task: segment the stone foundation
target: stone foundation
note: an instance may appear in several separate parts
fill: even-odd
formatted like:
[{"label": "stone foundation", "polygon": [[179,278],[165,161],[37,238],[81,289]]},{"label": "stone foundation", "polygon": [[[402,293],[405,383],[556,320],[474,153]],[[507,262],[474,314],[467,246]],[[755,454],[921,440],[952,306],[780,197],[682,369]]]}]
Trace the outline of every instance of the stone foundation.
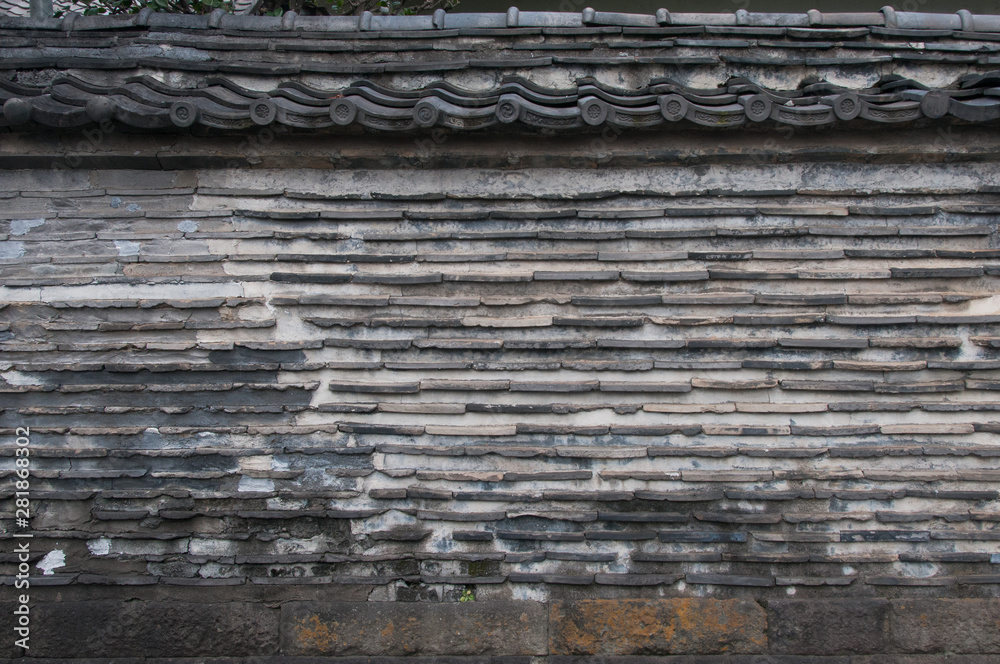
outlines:
[{"label": "stone foundation", "polygon": [[[1000,656],[1000,601],[930,597],[907,599],[785,599],[639,598],[554,600],[548,603],[528,601],[478,601],[437,603],[340,601],[331,587],[318,593],[270,592],[255,602],[251,593],[202,588],[198,601],[183,593],[139,599],[121,592],[118,599],[82,599],[78,593],[39,592],[46,598],[31,607],[32,629],[28,661],[143,662],[350,663],[418,662],[531,664],[581,662],[634,664],[807,662],[921,664],[940,661],[985,664]],[[2,604],[4,632],[10,632],[11,603]],[[4,657],[15,655],[5,643]]]}]

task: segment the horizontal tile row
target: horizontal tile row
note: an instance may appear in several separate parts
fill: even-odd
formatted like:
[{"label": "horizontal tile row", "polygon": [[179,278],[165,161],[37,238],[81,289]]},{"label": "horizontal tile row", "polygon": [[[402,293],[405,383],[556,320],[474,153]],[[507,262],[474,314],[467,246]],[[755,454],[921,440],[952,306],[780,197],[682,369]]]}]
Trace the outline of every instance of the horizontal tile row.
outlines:
[{"label": "horizontal tile row", "polygon": [[[38,427],[31,430],[39,436],[53,437],[45,446],[35,448],[35,456],[85,458],[180,455],[183,459],[211,455],[234,457],[280,454],[335,455],[364,458],[374,452],[433,457],[479,457],[490,455],[512,458],[576,457],[583,458],[688,457],[692,459],[740,457],[755,458],[803,458],[820,460],[824,457],[850,459],[929,457],[978,458],[1000,457],[1000,448],[981,445],[955,445],[944,442],[914,444],[911,440],[867,441],[836,446],[792,446],[712,445],[649,446],[637,441],[610,443],[595,446],[572,443],[572,439],[558,439],[545,434],[523,435],[515,441],[483,441],[476,437],[457,444],[431,445],[415,442],[407,444],[372,436],[366,440],[371,444],[347,446],[350,438],[335,439],[340,445],[333,446],[329,434],[338,434],[334,425],[249,427],[183,426],[160,426],[155,433],[158,446],[133,446],[128,437],[154,435],[149,429],[138,426],[117,427]],[[247,434],[254,445],[263,437],[276,446],[264,448],[249,446],[238,438]],[[203,439],[213,437],[213,445],[188,446],[192,437]],[[0,428],[1,435],[14,436],[14,427]],[[151,497],[136,489],[128,497]],[[85,499],[92,494],[74,494],[69,499]],[[14,456],[9,450],[0,450],[0,457]],[[865,436],[864,425],[857,425],[863,429],[855,435]],[[342,466],[327,459],[331,466]]]},{"label": "horizontal tile row", "polygon": [[[308,576],[296,575],[290,568],[285,576],[225,577],[179,577],[144,575],[132,576],[89,574],[62,574],[33,581],[34,586],[58,586],[71,584],[140,586],[160,584],[170,586],[197,586],[201,587],[251,585],[310,585],[315,584],[338,585],[343,584],[381,586],[398,582],[413,584],[473,586],[500,584],[506,581],[515,584],[596,585],[619,586],[658,586],[679,583],[690,585],[759,587],[824,586],[850,586],[859,576],[746,576],[717,573],[660,574],[650,573],[622,573],[570,574],[513,572],[503,575],[485,576],[463,575],[405,574],[382,576],[350,576],[342,575]],[[965,575],[922,577],[882,576],[873,575],[861,577],[861,583],[874,586],[916,586],[931,587],[994,584],[1000,583],[1000,575],[985,573],[978,575]],[[0,576],[0,585],[14,585],[15,575]]]},{"label": "horizontal tile row", "polygon": [[[186,128],[195,124],[230,129],[277,124],[313,129],[357,124],[383,131],[415,131],[440,126],[455,130],[478,130],[513,123],[563,131],[607,124],[624,128],[647,128],[683,120],[708,127],[728,127],[767,122],[798,126],[825,125],[862,118],[873,122],[896,123],[949,116],[965,121],[986,122],[1000,118],[1000,102],[988,93],[994,88],[973,86],[976,80],[966,80],[963,89],[931,89],[915,81],[890,77],[871,89],[852,91],[833,85],[813,85],[812,96],[790,95],[736,78],[714,91],[686,87],[666,79],[653,79],[650,86],[622,92],[593,81],[572,92],[544,88],[525,80],[513,79],[486,93],[465,90],[449,84],[433,84],[418,91],[390,89],[362,80],[336,92],[316,89],[297,83],[277,88],[264,95],[223,79],[196,91],[171,87],[149,76],[134,76],[123,86],[102,86],[70,76],[60,76],[43,88],[32,89],[0,83],[0,97],[4,97],[1,125],[18,127],[32,122],[52,127],[71,128],[114,121],[145,129]],[[302,73],[333,72],[324,64],[236,63],[173,63],[174,68],[237,74],[263,74],[288,77]],[[860,64],[914,58],[946,59],[950,56],[885,56],[862,58],[790,58],[788,65]],[[718,57],[628,56],[628,64],[718,64]],[[378,65],[384,71],[454,70],[470,66],[468,61]],[[22,68],[72,68],[86,65],[86,58],[51,58],[22,61]],[[621,58],[546,57],[546,65],[600,64],[622,65]],[[113,58],[104,68],[127,69],[168,64]],[[755,64],[750,58],[727,58],[737,64]],[[987,87],[994,79],[986,75],[977,82]],[[781,64],[772,57],[756,64]],[[982,56],[970,56],[970,62],[978,62]]]},{"label": "horizontal tile row", "polygon": [[171,30],[221,29],[270,32],[281,31],[378,32],[387,33],[430,32],[422,36],[434,38],[443,34],[444,30],[491,30],[539,28],[551,34],[607,34],[608,27],[656,29],[660,26],[736,26],[726,31],[732,34],[750,28],[769,28],[764,34],[777,34],[780,27],[791,28],[790,32],[805,37],[816,36],[825,27],[871,27],[874,33],[904,36],[908,30],[1000,32],[1000,17],[992,15],[975,15],[965,10],[952,14],[897,11],[890,6],[874,12],[848,12],[760,13],[740,9],[732,13],[673,13],[661,8],[655,14],[636,14],[596,11],[588,7],[581,12],[524,11],[512,6],[506,13],[450,13],[439,9],[431,15],[383,15],[364,12],[358,16],[303,16],[290,12],[278,17],[235,15],[221,11],[206,15],[163,14],[152,11],[110,16],[81,16],[71,13],[62,18],[6,17],[0,23],[2,29],[73,31],[124,31],[138,27]]},{"label": "horizontal tile row", "polygon": [[[481,230],[433,231],[416,231],[408,229],[363,232],[360,236],[337,230],[325,231],[229,230],[189,232],[151,229],[140,231],[49,231],[40,223],[29,231],[0,236],[7,240],[22,242],[28,250],[38,244],[51,245],[98,240],[260,240],[328,242],[359,239],[365,244],[402,243],[429,243],[463,239],[469,243],[538,240],[553,242],[613,243],[622,240],[647,240],[672,244],[692,238],[780,238],[787,243],[792,236],[809,239],[813,236],[890,237],[987,236],[991,227],[980,225],[867,226],[857,225],[831,226],[788,226],[758,227],[750,231],[723,227],[596,231],[585,228],[574,229],[561,224],[561,228],[505,230]],[[849,247],[818,250],[814,258],[893,258],[958,258],[993,257],[988,248],[949,249],[869,248],[863,249]],[[725,260],[780,260],[783,256],[780,250],[727,251],[705,247],[700,252],[733,256]],[[691,257],[688,249],[655,252],[617,250],[575,253],[605,255],[605,260],[616,254],[641,256],[662,253],[680,260]],[[309,254],[275,253],[269,254],[248,254],[267,256],[264,260],[273,260],[280,256],[305,256]],[[630,213],[637,219],[654,219],[637,210]],[[814,211],[794,212],[789,209],[783,214],[805,216]],[[247,253],[210,254],[238,258]],[[394,254],[388,255],[415,258],[420,254]],[[470,219],[463,222],[488,221],[485,211],[481,220]],[[115,250],[106,257],[119,256]],[[659,218],[663,211],[653,210]],[[726,212],[720,209],[717,214],[724,216]]]},{"label": "horizontal tile row", "polygon": [[[780,202],[783,197],[797,195],[857,195],[857,191],[830,189],[724,189],[644,190],[646,194],[677,197],[714,196],[782,197],[766,205],[735,205],[723,200],[717,205],[664,207],[657,205],[579,209],[575,207],[549,207],[529,210],[497,207],[497,203],[482,203],[472,208],[414,209],[410,206],[346,208],[335,203],[354,200],[397,201],[428,201],[428,194],[379,192],[334,194],[286,189],[252,189],[202,187],[181,190],[181,194],[233,198],[247,197],[323,201],[326,209],[230,210],[109,209],[99,205],[85,211],[36,209],[40,217],[25,220],[22,213],[3,212],[0,218],[10,220],[10,233],[6,238],[28,241],[39,235],[57,240],[170,238],[179,237],[214,239],[215,233],[180,229],[225,222],[222,238],[247,239],[261,238],[292,239],[310,235],[321,241],[357,238],[373,241],[528,239],[650,239],[663,240],[710,237],[878,236],[985,236],[991,233],[989,224],[973,223],[983,215],[1000,214],[1000,205],[972,203],[963,197],[958,202],[897,206],[867,201],[863,205],[798,202],[794,204]],[[758,217],[775,223],[785,218],[835,217],[852,223],[810,223],[802,218],[794,225],[712,226],[629,228],[602,228],[598,233],[585,226],[567,226],[575,220],[597,221],[679,219],[700,220],[718,217]],[[87,199],[106,194],[101,188],[64,191],[0,191],[0,199]],[[348,235],[338,225],[324,230],[290,230],[279,222],[309,222],[369,223]],[[397,230],[381,228],[382,222],[405,222],[431,221],[463,224],[456,230],[401,227]],[[172,195],[175,189],[134,189],[106,192],[108,196],[154,197]],[[516,228],[477,229],[474,222],[520,222]],[[243,230],[229,223],[252,219],[272,222],[251,230]],[[558,200],[554,197],[526,191],[520,200]],[[140,231],[127,221],[155,220],[163,226],[146,226]],[[430,200],[462,200],[461,194],[449,193]],[[926,223],[925,217],[939,218],[953,223]],[[898,217],[908,217],[913,223],[899,223]],[[595,198],[613,198],[610,192]],[[53,224],[61,229],[50,234]]]}]

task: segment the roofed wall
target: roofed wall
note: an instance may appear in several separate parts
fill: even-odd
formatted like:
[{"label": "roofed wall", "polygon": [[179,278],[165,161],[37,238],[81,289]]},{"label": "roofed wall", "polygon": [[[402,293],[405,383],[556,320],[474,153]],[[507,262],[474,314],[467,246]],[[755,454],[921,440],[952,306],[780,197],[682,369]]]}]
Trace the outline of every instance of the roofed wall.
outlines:
[{"label": "roofed wall", "polygon": [[[58,659],[100,656],[186,658],[373,656],[518,662],[652,655],[773,657],[773,661],[937,661],[943,653],[987,657],[997,652],[997,370],[997,149],[991,35],[950,30],[904,35],[879,27],[759,27],[663,26],[536,27],[449,29],[449,14],[435,32],[340,34],[339,50],[290,24],[258,41],[223,25],[151,28],[78,18],[62,39],[99,55],[56,51],[35,23],[6,26],[24,56],[1,85],[7,129],[0,144],[1,225],[0,422],[9,441],[30,426],[31,529],[14,524],[15,441],[5,447],[5,554],[31,533],[33,655]],[[491,57],[433,70],[427,61],[500,45]],[[7,557],[5,583],[16,582],[17,560]]]}]

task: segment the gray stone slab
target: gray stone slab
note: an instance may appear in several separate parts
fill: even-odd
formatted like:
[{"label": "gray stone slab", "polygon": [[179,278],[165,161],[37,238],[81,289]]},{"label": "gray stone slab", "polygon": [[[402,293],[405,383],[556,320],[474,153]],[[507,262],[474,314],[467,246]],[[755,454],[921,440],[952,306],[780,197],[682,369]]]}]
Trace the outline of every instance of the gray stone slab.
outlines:
[{"label": "gray stone slab", "polygon": [[541,655],[547,652],[547,619],[544,605],[534,602],[491,601],[462,603],[356,602],[289,602],[281,607],[281,653],[291,656],[317,655],[332,656],[430,656]]},{"label": "gray stone slab", "polygon": [[116,657],[208,657],[217,656],[240,657],[276,654],[278,649],[278,610],[256,602],[114,601],[95,600],[86,601],[37,602],[31,604],[31,655],[64,661],[84,657],[106,657],[112,645]]},{"label": "gray stone slab", "polygon": [[889,601],[880,599],[817,599],[813,600],[775,600],[768,602],[769,643],[770,651],[777,654],[800,655],[876,654],[886,650],[889,640]]},{"label": "gray stone slab", "polygon": [[971,653],[975,654],[1000,653],[1000,632],[996,628],[1000,607],[995,600],[977,599],[935,599],[900,599],[891,601],[890,639],[893,649],[909,653]]}]

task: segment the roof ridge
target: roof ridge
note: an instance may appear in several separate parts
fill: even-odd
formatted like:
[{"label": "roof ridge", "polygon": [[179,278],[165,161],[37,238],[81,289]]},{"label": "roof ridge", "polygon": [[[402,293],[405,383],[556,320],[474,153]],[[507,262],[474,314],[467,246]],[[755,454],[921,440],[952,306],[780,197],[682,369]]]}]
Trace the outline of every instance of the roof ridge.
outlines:
[{"label": "roof ridge", "polygon": [[883,84],[855,91],[810,78],[809,91],[772,89],[735,76],[715,90],[692,88],[666,78],[654,79],[637,91],[619,90],[586,78],[573,89],[550,88],[518,78],[508,78],[489,90],[469,90],[435,81],[413,89],[396,89],[360,79],[338,90],[325,90],[300,83],[259,91],[247,90],[222,77],[209,79],[207,88],[174,87],[145,76],[131,77],[126,84],[98,85],[70,75],[57,76],[46,88],[32,89],[0,80],[0,92],[6,96],[0,126],[19,126],[34,121],[66,128],[117,119],[130,125],[149,128],[188,127],[196,123],[219,128],[243,128],[274,123],[315,128],[359,124],[379,130],[417,131],[440,125],[459,130],[471,130],[515,122],[544,128],[575,130],[607,123],[621,127],[650,128],[684,120],[712,127],[730,127],[769,121],[796,126],[819,126],[859,118],[884,123],[904,123],[925,118],[938,119],[948,115],[968,122],[988,122],[1000,119],[1000,102],[989,93],[1000,71],[957,80],[950,89],[932,89],[912,79],[890,78]]},{"label": "roof ridge", "polygon": [[650,28],[673,26],[794,27],[800,28],[835,27],[875,27],[906,30],[952,30],[970,32],[1000,32],[1000,14],[974,14],[967,10],[950,13],[905,12],[886,6],[875,12],[821,12],[815,9],[796,13],[753,12],[742,9],[729,13],[672,12],[661,8],[654,14],[638,14],[598,11],[588,7],[579,12],[522,11],[513,6],[504,13],[450,13],[440,8],[430,15],[392,16],[365,12],[358,16],[302,16],[291,10],[280,17],[230,14],[220,9],[204,15],[158,13],[146,8],[136,14],[105,16],[82,16],[72,11],[60,18],[29,16],[29,0],[3,0],[0,4],[0,29],[88,30],[130,27],[199,28],[224,28],[256,31],[299,30],[342,32],[444,30],[449,29],[562,28],[595,28],[603,26]]}]

